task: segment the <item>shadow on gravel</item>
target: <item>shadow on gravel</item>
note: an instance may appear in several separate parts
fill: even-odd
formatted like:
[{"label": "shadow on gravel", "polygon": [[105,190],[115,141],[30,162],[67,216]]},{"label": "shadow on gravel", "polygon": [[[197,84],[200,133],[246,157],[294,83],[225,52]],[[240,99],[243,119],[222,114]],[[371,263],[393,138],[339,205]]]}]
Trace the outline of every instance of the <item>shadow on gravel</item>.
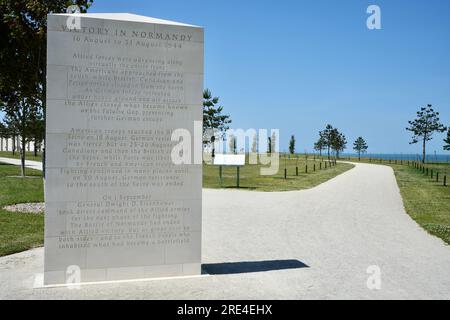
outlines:
[{"label": "shadow on gravel", "polygon": [[298,260],[290,259],[292,260],[275,260],[265,261],[243,262],[220,263],[210,264],[202,264],[202,272],[212,275],[217,275],[234,274],[245,273],[262,272],[280,270],[288,269],[309,268],[309,266],[305,264]]}]

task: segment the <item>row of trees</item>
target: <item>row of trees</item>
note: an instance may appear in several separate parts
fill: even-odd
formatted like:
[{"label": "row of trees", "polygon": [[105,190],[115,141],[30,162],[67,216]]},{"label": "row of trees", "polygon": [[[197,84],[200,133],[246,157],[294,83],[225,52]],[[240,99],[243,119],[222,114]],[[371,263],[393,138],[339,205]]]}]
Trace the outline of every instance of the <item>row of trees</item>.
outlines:
[{"label": "row of trees", "polygon": [[[329,160],[333,151],[335,156],[337,159],[340,153],[345,149],[347,143],[345,135],[341,133],[337,128],[333,128],[330,124],[326,126],[325,130],[319,132],[319,139],[314,145],[314,149],[319,152],[320,156],[322,156],[322,151],[327,150]],[[358,137],[355,141],[353,145],[353,149],[358,153],[358,158],[360,159],[362,153],[366,152],[368,148],[366,141],[362,137]],[[294,134],[293,136],[292,134],[289,143],[289,154],[295,154],[295,144],[296,142]]]},{"label": "row of trees", "polygon": [[339,159],[339,153],[343,151],[346,148],[347,142],[345,135],[335,128],[330,124],[328,124],[323,131],[319,131],[319,138],[314,145],[314,150],[318,151],[320,155],[322,155],[322,151],[326,149],[328,158],[329,160],[333,151],[335,156],[335,157]]},{"label": "row of trees", "polygon": [[[405,129],[413,133],[411,144],[422,143],[422,162],[424,163],[426,159],[426,146],[427,142],[433,139],[433,134],[436,132],[445,132],[447,129],[447,136],[444,140],[443,150],[450,150],[450,128],[445,127],[440,121],[439,112],[435,111],[431,105],[427,105],[426,107],[421,107],[416,115],[416,119],[409,121],[409,126]],[[328,124],[324,130],[319,132],[319,139],[314,145],[314,149],[322,155],[322,150],[327,150],[328,158],[330,158],[331,152],[334,152],[336,158],[338,158],[340,153],[345,149],[347,143],[346,138],[338,129],[329,124]],[[367,152],[368,146],[363,137],[358,137],[353,144],[353,149],[357,152],[359,160],[361,158],[361,154]],[[289,146],[290,153],[294,154],[295,146],[295,138],[292,134]]]}]

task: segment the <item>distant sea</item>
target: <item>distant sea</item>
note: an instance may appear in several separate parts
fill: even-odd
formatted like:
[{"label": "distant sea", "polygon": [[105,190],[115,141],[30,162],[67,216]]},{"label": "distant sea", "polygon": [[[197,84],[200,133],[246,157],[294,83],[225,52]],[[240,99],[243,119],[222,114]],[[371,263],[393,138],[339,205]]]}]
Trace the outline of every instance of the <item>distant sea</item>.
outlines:
[{"label": "distant sea", "polygon": [[[421,160],[422,155],[418,154],[393,154],[371,153],[367,153],[365,154],[361,154],[361,158],[374,158],[388,160],[406,160],[412,161]],[[445,162],[450,163],[450,154],[426,154],[426,162]],[[344,153],[339,156],[343,157],[358,157],[357,153]]]}]

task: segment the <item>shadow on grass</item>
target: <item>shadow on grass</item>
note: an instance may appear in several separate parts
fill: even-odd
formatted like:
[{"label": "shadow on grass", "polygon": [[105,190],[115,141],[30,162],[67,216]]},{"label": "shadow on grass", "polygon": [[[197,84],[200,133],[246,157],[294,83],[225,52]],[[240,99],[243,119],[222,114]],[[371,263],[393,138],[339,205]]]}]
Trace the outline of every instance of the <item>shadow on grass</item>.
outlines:
[{"label": "shadow on grass", "polygon": [[298,260],[292,259],[288,260],[274,260],[264,261],[242,262],[221,263],[209,264],[202,264],[202,272],[212,275],[217,275],[234,274],[245,273],[264,272],[269,271],[290,269],[309,268],[309,266],[305,264]]}]

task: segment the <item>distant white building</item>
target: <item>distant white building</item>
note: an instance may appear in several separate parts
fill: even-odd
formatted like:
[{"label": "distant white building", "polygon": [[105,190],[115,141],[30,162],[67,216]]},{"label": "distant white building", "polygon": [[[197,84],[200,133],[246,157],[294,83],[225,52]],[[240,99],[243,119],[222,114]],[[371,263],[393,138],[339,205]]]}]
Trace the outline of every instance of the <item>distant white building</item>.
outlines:
[{"label": "distant white building", "polygon": [[[20,151],[21,145],[21,139],[18,135],[15,139],[15,143],[14,143],[12,138],[0,138],[0,151],[13,151],[13,147],[18,152]],[[30,152],[34,151],[34,143],[35,142],[31,141],[26,144],[25,149],[25,150]],[[37,147],[37,151],[40,152],[42,151],[42,147],[43,146],[39,145]]]}]

